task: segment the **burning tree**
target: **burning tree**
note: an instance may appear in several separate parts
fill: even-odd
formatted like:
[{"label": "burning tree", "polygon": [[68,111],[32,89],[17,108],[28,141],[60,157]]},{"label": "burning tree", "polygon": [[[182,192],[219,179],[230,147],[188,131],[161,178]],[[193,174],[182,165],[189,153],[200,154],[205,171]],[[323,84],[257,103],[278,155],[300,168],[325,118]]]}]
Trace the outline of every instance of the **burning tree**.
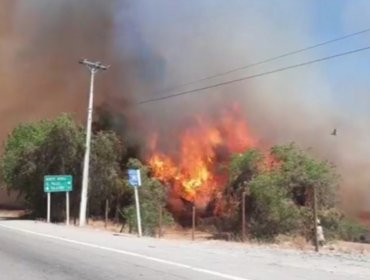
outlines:
[{"label": "burning tree", "polygon": [[178,141],[176,146],[173,150],[169,150],[160,142],[164,139],[159,138],[157,134],[153,136],[149,149],[148,163],[152,171],[152,175],[167,186],[169,193],[169,207],[174,214],[179,218],[183,214],[187,215],[187,210],[189,205],[196,205],[199,214],[215,213],[217,206],[215,205],[209,209],[210,206],[221,197],[228,183],[228,176],[227,167],[231,157],[235,153],[239,153],[256,145],[256,140],[252,137],[247,124],[244,120],[240,111],[236,106],[223,111],[217,119],[208,118],[204,116],[197,116],[192,125],[179,132],[179,138],[173,141]]},{"label": "burning tree", "polygon": [[303,228],[307,230],[309,226],[307,222],[310,218],[313,186],[319,188],[319,204],[321,209],[328,209],[335,206],[337,178],[333,168],[328,162],[317,160],[293,144],[273,147],[269,153],[263,147],[258,148],[259,143],[251,133],[241,111],[235,106],[221,112],[220,117],[213,117],[197,116],[192,124],[179,132],[177,137],[171,140],[177,144],[171,151],[162,143],[163,139],[157,134],[151,138],[147,163],[152,171],[152,176],[162,182],[168,190],[168,207],[181,224],[188,224],[192,205],[196,206],[199,217],[216,217],[220,230],[224,230],[236,232],[240,232],[241,196],[243,192],[247,192],[247,201],[246,214],[250,231],[254,236],[271,237],[277,234],[295,232]]}]

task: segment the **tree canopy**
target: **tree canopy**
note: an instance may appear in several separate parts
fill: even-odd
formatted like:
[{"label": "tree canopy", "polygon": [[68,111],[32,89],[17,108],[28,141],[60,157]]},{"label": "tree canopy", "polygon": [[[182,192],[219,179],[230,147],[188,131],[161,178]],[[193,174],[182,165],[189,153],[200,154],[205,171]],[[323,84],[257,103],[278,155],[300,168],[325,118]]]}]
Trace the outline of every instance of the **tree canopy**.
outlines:
[{"label": "tree canopy", "polygon": [[[247,192],[247,207],[246,216],[248,217],[250,233],[256,237],[269,238],[279,234],[299,232],[306,235],[310,225],[309,219],[312,219],[311,210],[313,195],[313,187],[317,188],[319,207],[323,212],[336,206],[336,200],[338,181],[338,177],[333,166],[328,162],[314,158],[308,151],[301,149],[294,144],[288,145],[274,146],[267,154],[255,149],[251,149],[242,154],[235,155],[230,164],[229,174],[230,182],[225,194],[227,200],[232,201],[229,205],[234,205],[234,212],[240,212],[240,191]],[[236,194],[234,190],[239,190]]]},{"label": "tree canopy", "polygon": [[[79,202],[85,137],[84,129],[80,126],[69,115],[64,115],[53,120],[22,124],[15,128],[9,136],[5,146],[4,152],[1,162],[2,178],[9,191],[15,191],[24,197],[29,206],[37,216],[44,215],[45,208],[43,188],[44,175],[61,175],[65,174],[72,175],[74,179],[74,190],[71,195],[71,201],[72,213],[77,214]],[[122,195],[128,191],[124,183],[120,163],[121,158],[124,154],[124,148],[121,142],[113,132],[102,131],[94,134],[92,140],[91,163],[90,174],[92,174],[90,182],[90,212],[99,213],[104,200],[113,196]],[[64,212],[58,210],[63,209],[63,196],[56,194],[53,203],[54,214]]]}]

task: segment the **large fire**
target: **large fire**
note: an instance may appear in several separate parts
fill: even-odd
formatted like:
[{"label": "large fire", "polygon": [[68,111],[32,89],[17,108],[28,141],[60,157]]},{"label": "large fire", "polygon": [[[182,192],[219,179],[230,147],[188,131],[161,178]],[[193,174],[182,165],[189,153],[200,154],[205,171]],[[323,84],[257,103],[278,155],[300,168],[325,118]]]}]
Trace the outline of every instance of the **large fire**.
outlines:
[{"label": "large fire", "polygon": [[178,139],[170,139],[170,141],[175,141],[178,145],[175,151],[166,151],[159,148],[162,139],[156,135],[152,140],[150,149],[149,164],[153,172],[153,176],[164,183],[174,192],[180,197],[195,204],[199,208],[204,207],[211,201],[221,195],[228,180],[226,166],[232,154],[242,152],[251,147],[255,146],[256,142],[250,133],[245,119],[237,106],[232,107],[223,111],[216,117],[197,116],[192,124],[178,134]]}]

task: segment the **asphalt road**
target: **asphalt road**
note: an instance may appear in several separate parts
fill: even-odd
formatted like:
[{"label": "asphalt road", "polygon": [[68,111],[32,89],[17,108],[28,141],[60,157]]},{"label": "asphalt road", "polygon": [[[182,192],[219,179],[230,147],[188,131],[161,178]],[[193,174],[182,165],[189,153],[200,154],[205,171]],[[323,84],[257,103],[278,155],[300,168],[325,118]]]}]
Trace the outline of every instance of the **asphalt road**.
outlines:
[{"label": "asphalt road", "polygon": [[9,221],[1,220],[0,225],[0,280],[41,280],[45,279],[62,280],[82,280],[157,279],[161,280],[190,279],[200,280],[217,279],[246,280],[269,279],[370,279],[370,256],[341,255],[321,255],[291,251],[280,251],[268,249],[253,248],[231,243],[209,242],[172,241],[147,238],[140,239],[127,235],[115,235],[105,232],[53,225],[30,221]]}]

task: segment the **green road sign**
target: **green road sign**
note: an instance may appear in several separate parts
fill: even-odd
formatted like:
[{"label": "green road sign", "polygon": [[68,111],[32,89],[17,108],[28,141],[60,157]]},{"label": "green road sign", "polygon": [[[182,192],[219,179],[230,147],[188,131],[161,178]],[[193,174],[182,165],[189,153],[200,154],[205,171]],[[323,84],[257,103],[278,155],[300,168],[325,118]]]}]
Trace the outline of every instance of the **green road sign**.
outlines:
[{"label": "green road sign", "polygon": [[68,175],[62,175],[58,176],[45,176],[44,179],[44,192],[67,192],[72,191],[73,187],[73,181],[72,176]]}]

